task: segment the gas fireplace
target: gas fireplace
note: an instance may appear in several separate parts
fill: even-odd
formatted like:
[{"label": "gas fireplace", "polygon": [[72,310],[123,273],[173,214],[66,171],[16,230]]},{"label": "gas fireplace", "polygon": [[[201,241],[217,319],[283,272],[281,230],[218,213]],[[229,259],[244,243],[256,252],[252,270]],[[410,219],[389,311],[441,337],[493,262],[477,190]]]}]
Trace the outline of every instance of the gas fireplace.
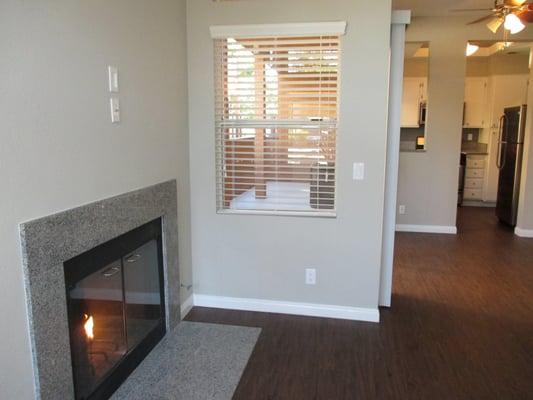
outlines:
[{"label": "gas fireplace", "polygon": [[75,398],[79,400],[107,399],[111,395],[166,333],[161,219],[157,219],[64,262],[68,319]]}]

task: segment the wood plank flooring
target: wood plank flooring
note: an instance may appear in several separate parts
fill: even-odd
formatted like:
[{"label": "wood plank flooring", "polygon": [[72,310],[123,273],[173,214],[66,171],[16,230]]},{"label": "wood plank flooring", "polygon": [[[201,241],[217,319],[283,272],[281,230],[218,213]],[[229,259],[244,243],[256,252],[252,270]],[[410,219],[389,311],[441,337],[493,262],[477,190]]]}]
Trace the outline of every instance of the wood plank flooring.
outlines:
[{"label": "wood plank flooring", "polygon": [[186,320],[259,327],[263,330],[234,396],[235,400],[285,399],[289,400],[384,399],[427,399],[431,400],[480,399],[533,399],[533,239],[522,239],[512,235],[512,230],[496,223],[492,209],[464,207],[458,213],[458,235],[445,235],[402,233],[397,234],[392,309],[381,309],[381,324],[194,307]]}]

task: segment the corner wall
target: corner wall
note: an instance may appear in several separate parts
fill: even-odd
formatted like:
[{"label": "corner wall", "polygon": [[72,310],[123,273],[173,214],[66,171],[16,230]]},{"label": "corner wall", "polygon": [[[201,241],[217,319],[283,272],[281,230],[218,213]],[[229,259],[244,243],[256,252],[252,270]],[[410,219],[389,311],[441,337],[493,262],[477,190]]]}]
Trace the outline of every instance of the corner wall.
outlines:
[{"label": "corner wall", "polygon": [[533,67],[529,75],[528,99],[527,101],[528,107],[526,119],[526,128],[525,133],[524,148],[521,185],[520,189],[519,206],[517,222],[517,227],[514,232],[520,236],[529,237],[533,237]]},{"label": "corner wall", "polygon": [[[178,218],[180,242],[180,272],[184,282],[191,279],[189,230],[188,161],[185,2],[180,0],[162,0],[151,2],[141,0],[41,1],[3,0],[0,4],[0,35],[2,87],[0,91],[0,181],[3,185],[0,200],[0,317],[0,399],[30,400],[34,398],[31,358],[18,226],[22,222],[170,179],[178,180]],[[122,123],[115,125],[110,122],[107,68],[109,64],[118,66]]]},{"label": "corner wall", "polygon": [[[333,305],[377,309],[379,286],[383,212],[391,3],[387,1],[365,3],[348,0],[285,0],[234,2],[213,2],[209,0],[188,0],[189,107],[191,169],[191,215],[193,228],[194,292],[199,295]],[[216,213],[213,46],[209,31],[210,25],[220,25],[333,21],[344,20],[348,23],[347,35],[342,38],[342,63],[340,125],[338,133],[337,219],[323,218],[251,215],[221,215]],[[352,180],[352,164],[356,161],[366,162],[366,179],[360,183]],[[317,286],[305,286],[304,281],[304,267],[317,267]]]}]

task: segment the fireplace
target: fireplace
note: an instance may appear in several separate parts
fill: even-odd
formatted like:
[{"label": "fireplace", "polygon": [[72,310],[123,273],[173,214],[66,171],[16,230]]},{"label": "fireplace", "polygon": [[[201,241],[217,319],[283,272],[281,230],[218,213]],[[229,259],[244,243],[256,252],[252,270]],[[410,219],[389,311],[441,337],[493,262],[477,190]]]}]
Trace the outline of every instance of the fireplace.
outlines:
[{"label": "fireplace", "polygon": [[64,262],[64,270],[72,367],[75,399],[84,400],[108,398],[165,334],[165,305],[161,219],[159,218],[98,246]]},{"label": "fireplace", "polygon": [[157,219],[64,262],[67,308],[75,399],[79,400],[108,398],[165,334],[165,323],[163,259],[161,219]]},{"label": "fireplace", "polygon": [[[176,327],[180,321],[180,288],[178,256],[177,197],[176,180],[171,180],[76,207],[65,211],[22,223],[20,229],[36,398],[43,400],[71,400],[83,398],[93,399],[107,397],[146,355],[164,333]],[[140,272],[146,277],[142,280],[137,279]],[[147,276],[145,267],[150,267]]]}]

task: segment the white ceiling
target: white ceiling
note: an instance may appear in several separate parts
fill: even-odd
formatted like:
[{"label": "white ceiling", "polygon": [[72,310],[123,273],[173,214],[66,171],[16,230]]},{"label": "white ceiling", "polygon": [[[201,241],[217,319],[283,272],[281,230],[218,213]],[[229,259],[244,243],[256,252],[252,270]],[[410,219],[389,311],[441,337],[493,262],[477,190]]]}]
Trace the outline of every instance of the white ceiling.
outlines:
[{"label": "white ceiling", "polygon": [[393,9],[408,9],[412,10],[414,16],[438,16],[461,15],[470,15],[475,16],[484,14],[483,10],[479,12],[464,13],[450,12],[451,9],[480,8],[491,9],[494,5],[494,0],[392,0]]}]

